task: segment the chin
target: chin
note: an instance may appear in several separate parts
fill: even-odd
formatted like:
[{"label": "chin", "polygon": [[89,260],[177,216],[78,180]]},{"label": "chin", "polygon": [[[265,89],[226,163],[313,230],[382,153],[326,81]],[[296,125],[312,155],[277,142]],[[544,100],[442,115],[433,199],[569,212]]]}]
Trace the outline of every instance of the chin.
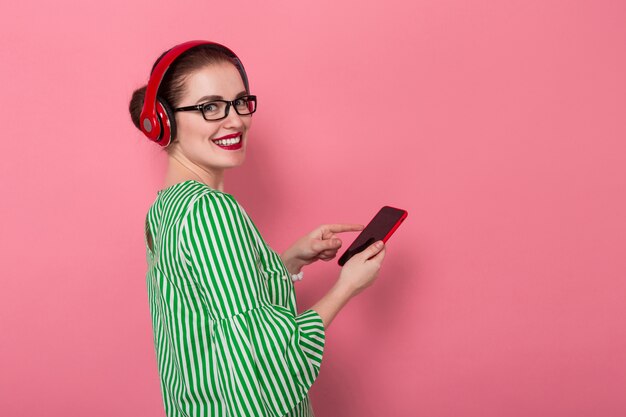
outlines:
[{"label": "chin", "polygon": [[237,158],[236,160],[234,159],[230,161],[228,162],[230,163],[225,163],[223,166],[224,169],[229,169],[238,167],[242,165],[244,165],[243,164],[245,160],[245,155],[241,155],[243,156]]}]

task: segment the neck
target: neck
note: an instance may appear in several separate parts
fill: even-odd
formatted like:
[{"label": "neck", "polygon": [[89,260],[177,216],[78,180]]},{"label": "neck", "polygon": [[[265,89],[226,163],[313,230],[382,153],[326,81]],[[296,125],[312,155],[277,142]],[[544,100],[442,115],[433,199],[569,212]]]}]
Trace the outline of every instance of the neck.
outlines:
[{"label": "neck", "polygon": [[196,165],[180,154],[171,154],[168,158],[168,167],[165,178],[164,188],[188,180],[195,180],[203,183],[213,189],[218,190],[223,192],[224,180],[224,170],[212,170]]}]

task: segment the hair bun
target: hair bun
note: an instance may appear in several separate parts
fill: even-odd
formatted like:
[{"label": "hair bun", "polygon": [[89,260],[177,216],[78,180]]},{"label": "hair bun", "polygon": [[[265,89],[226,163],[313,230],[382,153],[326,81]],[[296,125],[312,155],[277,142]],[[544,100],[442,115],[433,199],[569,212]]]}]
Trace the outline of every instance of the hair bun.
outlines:
[{"label": "hair bun", "polygon": [[140,130],[140,114],[142,110],[143,105],[147,86],[144,86],[135,90],[132,95],[129,106],[130,115],[134,125]]}]

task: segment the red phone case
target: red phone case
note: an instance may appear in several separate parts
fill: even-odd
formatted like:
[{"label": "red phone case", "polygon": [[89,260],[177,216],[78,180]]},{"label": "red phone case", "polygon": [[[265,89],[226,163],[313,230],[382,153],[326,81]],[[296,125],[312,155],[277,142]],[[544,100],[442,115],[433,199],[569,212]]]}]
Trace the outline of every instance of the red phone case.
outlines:
[{"label": "red phone case", "polygon": [[397,221],[393,227],[382,240],[386,243],[389,238],[395,231],[405,219],[408,215],[408,213],[406,210],[395,208],[396,207],[386,206],[392,208],[393,208],[397,210],[403,211],[403,214],[401,218]]},{"label": "red phone case", "polygon": [[[390,206],[383,206],[376,214],[368,224],[341,256],[338,261],[339,266],[343,266],[351,257],[360,252],[376,240],[381,240],[386,243],[387,241],[405,219],[409,213],[405,210]],[[391,209],[395,211],[394,215],[401,213],[399,217],[394,220],[384,216],[382,212],[386,209]],[[385,220],[395,222],[390,226],[385,224]],[[380,237],[383,232],[384,236]],[[387,226],[390,229],[386,230]]]}]

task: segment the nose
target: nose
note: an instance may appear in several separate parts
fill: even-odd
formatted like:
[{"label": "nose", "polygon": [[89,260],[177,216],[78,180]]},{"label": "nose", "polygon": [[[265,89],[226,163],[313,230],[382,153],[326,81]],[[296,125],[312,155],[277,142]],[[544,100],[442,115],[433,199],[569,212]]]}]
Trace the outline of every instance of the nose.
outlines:
[{"label": "nose", "polygon": [[224,120],[224,127],[227,128],[239,128],[243,126],[243,121],[240,115],[235,111],[234,107],[231,106],[229,109],[228,115]]}]

